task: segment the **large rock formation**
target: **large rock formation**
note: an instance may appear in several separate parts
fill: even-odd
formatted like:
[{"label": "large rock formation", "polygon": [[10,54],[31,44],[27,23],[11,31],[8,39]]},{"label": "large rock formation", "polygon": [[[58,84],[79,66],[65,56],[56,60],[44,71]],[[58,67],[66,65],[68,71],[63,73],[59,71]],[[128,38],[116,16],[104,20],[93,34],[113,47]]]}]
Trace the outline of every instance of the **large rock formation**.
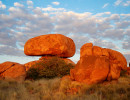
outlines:
[{"label": "large rock formation", "polygon": [[51,55],[55,55],[61,57],[72,57],[75,53],[75,45],[72,39],[70,39],[70,38],[60,34],[49,34],[47,35],[43,35],[36,37],[33,38],[28,40],[25,45],[24,48],[24,52],[26,55],[33,56]]},{"label": "large rock formation", "polygon": [[24,65],[13,62],[3,62],[5,63],[1,63],[0,66],[0,77],[4,78],[5,79],[11,79],[20,80],[20,81],[25,79],[26,71],[25,70],[25,66]]},{"label": "large rock formation", "polygon": [[107,77],[108,80],[117,79],[121,76],[120,75],[121,70],[127,70],[127,62],[125,58],[120,52],[109,49],[107,49],[107,50],[109,54],[109,59],[110,67],[110,71],[108,75],[108,79]]},{"label": "large rock formation", "polygon": [[120,53],[116,51],[109,49],[102,48],[97,46],[93,46],[93,44],[91,43],[87,43],[82,46],[80,52],[80,59],[75,68],[70,70],[70,77],[72,80],[88,84],[98,83],[103,81],[108,80],[118,79],[120,76],[120,71],[122,70],[126,70],[127,68],[127,63],[125,57]]},{"label": "large rock formation", "polygon": [[72,80],[80,82],[89,84],[101,82],[105,80],[106,80],[107,76],[109,72],[109,59],[104,56],[99,57],[97,56],[93,56],[92,55],[88,56],[82,57],[78,63],[75,68],[70,71],[70,76]]}]

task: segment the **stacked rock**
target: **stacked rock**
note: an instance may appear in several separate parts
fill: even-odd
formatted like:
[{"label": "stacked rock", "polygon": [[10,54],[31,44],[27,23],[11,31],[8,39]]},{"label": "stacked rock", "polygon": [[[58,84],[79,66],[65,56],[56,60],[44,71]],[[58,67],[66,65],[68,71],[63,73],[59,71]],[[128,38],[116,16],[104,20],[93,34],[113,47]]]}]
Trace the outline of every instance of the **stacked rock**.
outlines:
[{"label": "stacked rock", "polygon": [[102,48],[97,46],[93,46],[93,44],[91,43],[87,43],[83,45],[80,50],[80,59],[75,68],[70,70],[70,76],[71,80],[76,81],[83,83],[89,84],[98,83],[107,80],[112,80],[117,79],[121,76],[120,75],[121,70],[127,70],[127,63],[125,58],[121,53],[110,49]]},{"label": "stacked rock", "polygon": [[52,57],[53,56],[57,56],[63,58],[63,59],[65,62],[75,64],[69,59],[66,58],[71,57],[75,54],[75,44],[72,39],[63,35],[59,34],[49,34],[47,35],[43,35],[36,37],[33,38],[28,40],[25,44],[24,49],[24,53],[29,56],[42,56],[39,60],[31,62],[25,64],[26,68],[26,71],[34,64],[37,62],[40,62],[44,57],[45,59],[47,55],[48,59]]},{"label": "stacked rock", "polygon": [[0,65],[0,78],[4,79],[8,79],[21,80],[23,81],[25,79],[26,75],[26,73],[30,67],[36,63],[38,63],[42,61],[42,59],[47,57],[47,59],[49,59],[53,56],[57,56],[62,58],[66,63],[68,63],[75,64],[69,59],[66,58],[71,57],[75,54],[75,45],[72,39],[70,39],[70,38],[60,34],[49,34],[47,35],[43,35],[36,37],[33,38],[28,40],[25,44],[24,49],[24,53],[29,56],[43,56],[40,59],[35,61],[29,62],[25,64],[24,65],[13,62],[8,62],[8,61],[1,64]]}]

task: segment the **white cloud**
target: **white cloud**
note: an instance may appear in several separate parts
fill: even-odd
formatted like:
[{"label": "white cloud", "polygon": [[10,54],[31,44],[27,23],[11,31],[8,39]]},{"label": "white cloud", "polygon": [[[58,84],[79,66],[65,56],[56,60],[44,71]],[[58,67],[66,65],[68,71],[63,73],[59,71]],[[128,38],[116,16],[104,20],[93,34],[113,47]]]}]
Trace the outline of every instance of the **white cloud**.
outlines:
[{"label": "white cloud", "polygon": [[0,52],[1,50],[0,55],[6,55],[4,54],[9,55],[22,56],[23,54],[23,50],[20,50],[20,49],[9,46],[4,45],[0,47]]},{"label": "white cloud", "polygon": [[27,4],[32,6],[33,4],[33,2],[29,0],[27,2]]},{"label": "white cloud", "polygon": [[130,26],[130,21],[121,21],[116,23],[117,28],[125,28],[129,26]]},{"label": "white cloud", "polygon": [[103,35],[105,38],[109,38],[115,40],[117,40],[115,39],[119,40],[124,38],[124,30],[122,29],[108,29],[110,30],[106,30],[103,34]]},{"label": "white cloud", "polygon": [[113,4],[116,6],[120,5],[122,2],[122,0],[115,0],[117,1]]},{"label": "white cloud", "polygon": [[97,26],[98,30],[101,31],[105,31],[107,29],[111,29],[112,27],[112,25],[108,22],[104,22],[102,23],[98,23]]},{"label": "white cloud", "polygon": [[127,2],[123,3],[123,6],[130,6],[130,1],[126,1]]},{"label": "white cloud", "polygon": [[3,4],[1,0],[0,3],[0,8],[5,9],[6,9],[6,5]]},{"label": "white cloud", "polygon": [[108,48],[116,50],[117,49],[118,49],[120,48],[113,43],[113,42],[101,39],[95,38],[93,42],[94,45],[99,46],[104,48]]},{"label": "white cloud", "polygon": [[130,5],[130,0],[125,1],[127,0],[123,1],[124,0],[118,0],[113,4],[116,6],[120,6],[118,5],[125,6],[126,7]]},{"label": "white cloud", "polygon": [[[17,54],[24,55],[23,52],[24,51],[20,51],[22,47],[23,48],[25,42],[30,38],[41,35],[52,33],[56,33],[63,34],[72,38],[76,44],[77,52],[76,52],[78,55],[81,46],[87,42],[93,42],[95,46],[96,45],[103,47],[114,49],[123,50],[129,50],[130,39],[128,39],[130,31],[129,28],[129,21],[130,14],[113,14],[110,12],[106,12],[94,14],[90,12],[78,13],[71,11],[67,11],[66,9],[62,8],[55,8],[50,6],[45,8],[36,7],[31,9],[27,7],[26,8],[22,7],[18,7],[14,6],[16,7],[10,7],[8,10],[8,14],[2,13],[4,14],[0,14],[0,45],[4,45],[4,47],[0,47],[0,51],[3,50],[1,54],[10,54],[15,55],[15,53],[14,52],[18,50]],[[116,43],[117,41],[121,44],[120,45],[119,48]]]},{"label": "white cloud", "polygon": [[118,14],[113,14],[109,17],[107,17],[107,20],[110,21],[114,20],[115,21],[119,21],[120,19],[120,15]]},{"label": "white cloud", "polygon": [[104,8],[108,6],[109,4],[110,3],[105,3],[107,4],[104,4],[102,8]]},{"label": "white cloud", "polygon": [[25,6],[21,4],[17,2],[16,3],[15,1],[14,6],[18,7],[22,7]]},{"label": "white cloud", "polygon": [[42,8],[43,11],[67,11],[63,8],[54,8],[50,6],[46,8]]},{"label": "white cloud", "polygon": [[53,5],[59,5],[61,3],[57,2],[52,2]]},{"label": "white cloud", "polygon": [[130,14],[119,14],[125,18],[130,18]]},{"label": "white cloud", "polygon": [[27,2],[28,8],[33,8],[33,2],[29,0]]}]

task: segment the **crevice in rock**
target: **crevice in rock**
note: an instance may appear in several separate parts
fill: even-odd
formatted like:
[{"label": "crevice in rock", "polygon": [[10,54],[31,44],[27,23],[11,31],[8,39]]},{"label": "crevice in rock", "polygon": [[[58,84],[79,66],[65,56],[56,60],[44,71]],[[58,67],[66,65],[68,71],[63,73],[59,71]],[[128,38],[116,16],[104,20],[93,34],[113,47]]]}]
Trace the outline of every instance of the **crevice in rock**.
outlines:
[{"label": "crevice in rock", "polygon": [[0,73],[1,75],[3,73],[15,65],[16,64],[12,64],[10,67],[1,72]]}]

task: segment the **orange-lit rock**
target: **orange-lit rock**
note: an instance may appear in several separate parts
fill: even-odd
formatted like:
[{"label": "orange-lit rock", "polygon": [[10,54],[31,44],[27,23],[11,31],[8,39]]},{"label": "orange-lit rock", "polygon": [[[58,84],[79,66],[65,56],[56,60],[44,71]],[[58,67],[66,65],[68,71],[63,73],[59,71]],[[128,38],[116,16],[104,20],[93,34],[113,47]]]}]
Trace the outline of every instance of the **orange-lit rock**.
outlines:
[{"label": "orange-lit rock", "polygon": [[107,80],[114,80],[119,78],[121,70],[128,70],[127,67],[127,63],[125,58],[120,52],[113,50],[105,48],[102,48],[97,46],[93,46],[93,44],[91,43],[86,43],[81,47],[80,54],[80,59],[78,63],[76,64],[75,68],[70,70],[70,76],[71,80],[76,81],[83,83],[89,84],[98,83]]},{"label": "orange-lit rock", "polygon": [[76,68],[71,70],[70,72],[70,76],[72,80],[88,84],[98,83],[104,81],[107,77],[109,70],[109,59],[106,57],[105,57],[101,56],[103,57],[93,56],[94,55],[90,56],[82,57],[76,66]]},{"label": "orange-lit rock", "polygon": [[70,39],[70,38],[60,34],[50,34],[46,35],[43,35],[36,37],[33,38],[28,40],[25,45],[24,48],[24,52],[26,55],[33,56],[51,55],[56,55],[60,57],[72,57],[75,53],[75,45],[72,39]]},{"label": "orange-lit rock", "polygon": [[107,50],[109,53],[109,59],[110,67],[110,71],[108,75],[108,80],[117,79],[121,76],[120,75],[121,70],[127,70],[127,62],[124,56],[119,52],[114,50],[108,49]]},{"label": "orange-lit rock", "polygon": [[14,63],[7,61],[8,62],[1,63],[0,66],[0,74],[4,72],[8,69],[12,67],[15,63]]},{"label": "orange-lit rock", "polygon": [[109,57],[109,58],[111,62],[111,63],[118,64],[119,68],[120,66],[122,70],[126,70],[127,68],[127,63],[126,58],[123,56],[124,55],[119,52],[114,50],[108,49],[107,50],[110,56]]},{"label": "orange-lit rock", "polygon": [[93,46],[93,55],[98,56],[102,56],[102,48],[97,46]]},{"label": "orange-lit rock", "polygon": [[0,69],[3,69],[3,67],[7,68],[3,70],[0,72],[0,77],[4,78],[5,79],[11,79],[20,80],[24,80],[25,78],[26,73],[25,68],[25,66],[24,65],[13,62],[5,62],[1,64],[0,65]]},{"label": "orange-lit rock", "polygon": [[37,63],[41,62],[41,60],[35,60],[37,61],[32,61],[25,64],[24,65],[27,72],[29,69],[30,68]]},{"label": "orange-lit rock", "polygon": [[104,56],[109,57],[109,53],[106,48],[102,48],[102,56]]},{"label": "orange-lit rock", "polygon": [[80,50],[80,57],[87,56],[88,55],[92,55],[93,51],[92,53],[93,44],[91,43],[87,43],[83,45]]}]

